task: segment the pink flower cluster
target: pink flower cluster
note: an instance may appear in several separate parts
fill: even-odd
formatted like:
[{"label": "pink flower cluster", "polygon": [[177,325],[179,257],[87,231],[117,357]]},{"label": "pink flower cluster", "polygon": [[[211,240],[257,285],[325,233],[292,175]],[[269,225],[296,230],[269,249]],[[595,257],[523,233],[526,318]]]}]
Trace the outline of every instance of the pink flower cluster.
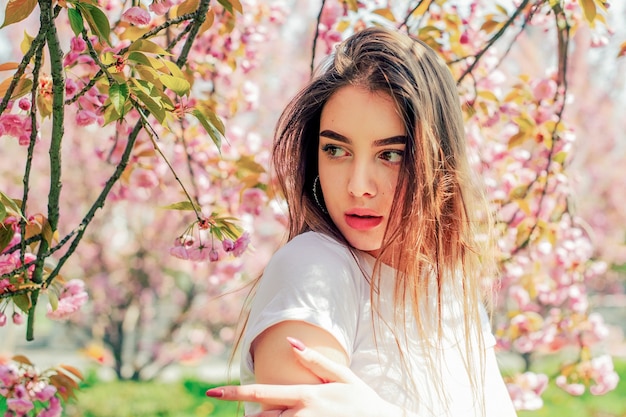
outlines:
[{"label": "pink flower cluster", "polygon": [[322,42],[325,47],[324,53],[329,54],[333,51],[335,46],[343,39],[343,34],[335,29],[339,20],[344,14],[344,9],[340,2],[328,2],[322,11],[318,28],[318,39]]},{"label": "pink flower cluster", "polygon": [[163,15],[167,13],[172,7],[182,2],[182,0],[153,0],[152,4],[149,6],[149,10],[154,13],[158,15]]},{"label": "pink flower cluster", "polygon": [[182,235],[175,240],[174,246],[170,248],[170,254],[176,258],[198,262],[202,262],[206,261],[215,262],[224,258],[227,254],[231,254],[236,257],[240,257],[246,250],[250,242],[250,235],[246,232],[234,241],[225,237],[221,243],[221,248],[213,243],[216,238],[213,236],[209,238],[211,243],[207,244],[207,238],[202,239],[201,237],[195,238],[189,234]]},{"label": "pink flower cluster", "polygon": [[[29,252],[24,253],[23,258],[24,262],[22,262],[21,254],[17,251],[9,252],[9,250],[20,242],[21,238],[17,221],[14,217],[8,217],[0,227],[11,228],[13,232],[13,237],[6,247],[0,255],[0,275],[9,275],[14,271],[35,260],[35,255]],[[15,291],[17,287],[31,277],[35,265],[31,265],[27,269],[26,273],[4,278],[0,278],[0,294],[9,293]],[[12,319],[14,323],[19,325],[23,322],[23,318],[18,312],[14,312]],[[0,313],[0,326],[4,326],[8,320],[3,309]]]},{"label": "pink flower cluster", "polygon": [[61,402],[57,395],[57,389],[54,385],[50,385],[48,378],[44,375],[38,373],[36,369],[32,366],[21,364],[19,366],[12,362],[0,363],[0,396],[5,397],[7,411],[5,416],[25,417],[30,415],[38,417],[60,417],[62,410]]},{"label": "pink flower cluster", "polygon": [[[27,146],[30,142],[30,137],[32,130],[30,117],[26,114],[3,113],[0,117],[0,136],[11,136],[18,139],[18,143],[23,146]],[[31,103],[27,100],[29,107]]]},{"label": "pink flower cluster", "polygon": [[541,396],[548,384],[548,377],[544,374],[538,374],[531,372],[526,372],[517,375],[507,382],[507,388],[516,410],[537,410],[543,407],[543,401]]},{"label": "pink flower cluster", "polygon": [[121,19],[123,21],[139,27],[145,26],[149,24],[151,19],[150,13],[145,9],[141,7],[137,6],[133,6],[128,9],[122,14]]},{"label": "pink flower cluster", "polygon": [[582,395],[588,385],[590,393],[594,395],[602,395],[615,389],[619,381],[619,375],[615,372],[612,359],[609,355],[603,355],[592,359],[581,362],[570,368],[566,367],[564,372],[556,378],[556,384],[567,392],[572,395]]},{"label": "pink flower cluster", "polygon": [[71,315],[77,311],[85,304],[88,299],[88,295],[85,289],[85,284],[82,280],[76,279],[72,279],[65,284],[59,297],[57,308],[53,309],[51,305],[48,305],[48,311],[46,315],[49,319],[62,320],[66,319]]},{"label": "pink flower cluster", "polygon": [[[16,311],[14,311],[12,316],[12,320],[15,325],[19,325],[23,324],[24,320],[24,319],[23,315]],[[8,321],[6,314],[4,311],[0,311],[0,327],[1,327],[5,326]]]}]

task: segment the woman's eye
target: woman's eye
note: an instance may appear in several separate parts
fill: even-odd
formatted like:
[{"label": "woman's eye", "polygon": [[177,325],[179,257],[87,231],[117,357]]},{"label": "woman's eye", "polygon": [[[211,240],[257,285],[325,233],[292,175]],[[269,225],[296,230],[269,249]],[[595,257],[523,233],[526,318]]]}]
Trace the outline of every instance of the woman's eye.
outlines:
[{"label": "woman's eye", "polygon": [[384,151],[380,154],[380,158],[386,161],[391,163],[396,164],[401,162],[403,158],[403,151],[397,150],[387,150],[389,151]]},{"label": "woman's eye", "polygon": [[346,155],[346,151],[344,150],[340,147],[333,145],[327,144],[322,147],[322,151],[324,152],[331,157],[340,157]]}]

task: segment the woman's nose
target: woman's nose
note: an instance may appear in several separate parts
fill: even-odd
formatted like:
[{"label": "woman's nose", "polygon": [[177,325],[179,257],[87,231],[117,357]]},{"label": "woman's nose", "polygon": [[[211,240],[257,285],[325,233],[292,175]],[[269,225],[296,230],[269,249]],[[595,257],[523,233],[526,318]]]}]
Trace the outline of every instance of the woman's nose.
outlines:
[{"label": "woman's nose", "polygon": [[355,197],[361,197],[365,196],[372,197],[376,194],[376,184],[372,169],[365,163],[355,161],[352,168],[348,181],[348,190],[351,195]]}]

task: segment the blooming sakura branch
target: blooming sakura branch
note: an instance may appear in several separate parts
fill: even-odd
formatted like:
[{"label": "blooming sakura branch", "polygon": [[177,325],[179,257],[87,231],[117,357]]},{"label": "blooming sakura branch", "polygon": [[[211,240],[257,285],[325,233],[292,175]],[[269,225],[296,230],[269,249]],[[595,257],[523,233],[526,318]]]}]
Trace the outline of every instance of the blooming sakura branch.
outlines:
[{"label": "blooming sakura branch", "polygon": [[78,388],[78,382],[82,379],[82,375],[77,369],[65,365],[40,371],[26,358],[22,356],[17,356],[8,361],[0,361],[0,395],[6,399],[6,417],[12,416],[21,417],[31,416],[42,417],[60,417],[63,409],[60,402],[74,396],[74,390]]}]

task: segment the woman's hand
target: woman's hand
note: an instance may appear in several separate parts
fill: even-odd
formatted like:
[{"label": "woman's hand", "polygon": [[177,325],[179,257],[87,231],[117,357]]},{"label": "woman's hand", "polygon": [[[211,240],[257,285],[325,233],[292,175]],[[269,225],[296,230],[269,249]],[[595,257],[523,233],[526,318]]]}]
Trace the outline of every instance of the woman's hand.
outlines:
[{"label": "woman's hand", "polygon": [[325,382],[319,385],[272,385],[256,384],[218,387],[207,391],[208,396],[223,400],[255,402],[271,406],[272,409],[248,417],[348,417],[357,416],[361,417],[408,416],[406,412],[382,399],[347,367],[340,365],[311,349],[307,349],[298,339],[286,338],[292,346],[297,361]]}]

